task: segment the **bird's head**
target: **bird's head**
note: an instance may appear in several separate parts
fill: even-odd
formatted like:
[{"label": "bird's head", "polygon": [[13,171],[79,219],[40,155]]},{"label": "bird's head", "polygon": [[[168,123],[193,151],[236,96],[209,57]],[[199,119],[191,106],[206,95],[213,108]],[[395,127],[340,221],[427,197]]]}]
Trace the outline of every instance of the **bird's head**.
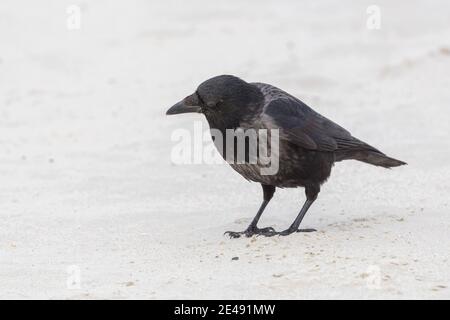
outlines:
[{"label": "bird's head", "polygon": [[203,113],[207,118],[221,115],[224,116],[233,114],[236,115],[245,110],[250,103],[262,98],[261,92],[254,86],[234,76],[228,75],[222,75],[211,78],[200,84],[195,92],[173,106],[165,113],[168,115],[187,113]]}]

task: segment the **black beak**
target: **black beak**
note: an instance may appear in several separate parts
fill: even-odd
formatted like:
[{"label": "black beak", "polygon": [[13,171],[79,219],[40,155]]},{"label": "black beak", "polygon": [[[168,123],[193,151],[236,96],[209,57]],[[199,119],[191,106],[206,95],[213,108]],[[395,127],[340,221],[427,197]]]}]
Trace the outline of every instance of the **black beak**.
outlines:
[{"label": "black beak", "polygon": [[199,113],[201,112],[201,108],[198,104],[198,100],[195,95],[193,95],[189,96],[184,99],[173,106],[167,110],[166,115],[171,115],[185,113]]}]

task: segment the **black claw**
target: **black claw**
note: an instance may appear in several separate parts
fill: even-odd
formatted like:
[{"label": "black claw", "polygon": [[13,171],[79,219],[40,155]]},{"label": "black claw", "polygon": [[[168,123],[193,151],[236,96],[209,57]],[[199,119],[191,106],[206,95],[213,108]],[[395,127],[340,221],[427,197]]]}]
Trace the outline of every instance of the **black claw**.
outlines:
[{"label": "black claw", "polygon": [[264,228],[260,228],[262,229],[256,228],[249,229],[240,232],[228,231],[223,234],[226,235],[230,236],[230,238],[238,238],[242,236],[251,237],[254,235],[272,236],[276,233],[275,229],[271,227],[268,227]]},{"label": "black claw", "polygon": [[268,227],[270,228],[264,228],[264,230],[260,230],[262,231],[257,234],[259,236],[261,236],[270,237],[276,234],[277,233],[274,228]]},{"label": "black claw", "polygon": [[285,236],[289,235],[291,234],[297,231],[298,230],[287,229],[278,233],[280,234],[278,235]]},{"label": "black claw", "polygon": [[309,229],[299,229],[295,232],[303,232],[307,233],[311,232],[315,232],[318,230],[311,228],[307,228]]},{"label": "black claw", "polygon": [[275,229],[271,227],[265,227],[267,228],[258,229],[258,234],[262,234],[267,233],[275,232]]},{"label": "black claw", "polygon": [[276,235],[283,236],[287,236],[293,233],[298,232],[314,232],[318,230],[314,229],[293,229],[289,228],[280,232],[276,232],[273,228],[269,228],[272,229],[263,234],[260,234],[269,237],[275,236]]},{"label": "black claw", "polygon": [[244,232],[239,232],[227,231],[223,234],[226,235],[227,235],[231,238],[237,238],[241,237],[242,234],[244,234]]}]

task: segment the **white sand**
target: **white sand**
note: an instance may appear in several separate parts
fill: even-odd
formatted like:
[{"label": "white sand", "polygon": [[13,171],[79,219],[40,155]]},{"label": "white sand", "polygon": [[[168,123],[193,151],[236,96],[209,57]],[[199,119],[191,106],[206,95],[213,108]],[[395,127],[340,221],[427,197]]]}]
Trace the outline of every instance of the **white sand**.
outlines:
[{"label": "white sand", "polygon": [[[102,299],[141,298],[450,298],[450,226],[449,207],[450,177],[450,33],[448,1],[377,1],[382,11],[381,30],[366,29],[366,8],[373,1],[312,1],[302,5],[299,1],[258,1],[215,4],[211,1],[84,1],[81,30],[66,30],[66,6],[74,2],[1,0],[0,11],[0,298]],[[166,117],[163,112],[210,76],[224,73],[235,74],[247,80],[269,82],[291,92],[362,139],[394,157],[407,161],[410,165],[390,171],[355,162],[339,163],[302,225],[320,232],[282,237],[231,240],[223,236],[223,231],[245,229],[261,202],[260,186],[245,181],[228,166],[172,166],[170,133],[177,128],[192,129],[197,115]],[[278,190],[259,225],[283,229],[291,223],[304,200],[303,189]],[[80,271],[80,288],[67,286],[68,270]]]}]

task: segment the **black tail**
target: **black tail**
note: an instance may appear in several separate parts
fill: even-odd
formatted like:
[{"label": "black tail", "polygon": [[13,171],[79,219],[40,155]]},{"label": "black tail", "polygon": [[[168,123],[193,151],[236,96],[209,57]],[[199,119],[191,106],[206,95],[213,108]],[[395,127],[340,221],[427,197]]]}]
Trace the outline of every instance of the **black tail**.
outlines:
[{"label": "black tail", "polygon": [[356,160],[371,164],[376,166],[380,166],[386,168],[395,167],[408,164],[404,162],[387,156],[384,153],[360,140],[353,138],[352,142],[340,143],[339,146],[342,147],[335,151],[335,161],[350,160]]},{"label": "black tail", "polygon": [[352,151],[340,153],[336,153],[336,161],[352,159],[360,161],[371,164],[376,166],[380,166],[386,168],[396,167],[407,164],[402,161],[386,156],[385,154],[373,151],[365,151]]}]

